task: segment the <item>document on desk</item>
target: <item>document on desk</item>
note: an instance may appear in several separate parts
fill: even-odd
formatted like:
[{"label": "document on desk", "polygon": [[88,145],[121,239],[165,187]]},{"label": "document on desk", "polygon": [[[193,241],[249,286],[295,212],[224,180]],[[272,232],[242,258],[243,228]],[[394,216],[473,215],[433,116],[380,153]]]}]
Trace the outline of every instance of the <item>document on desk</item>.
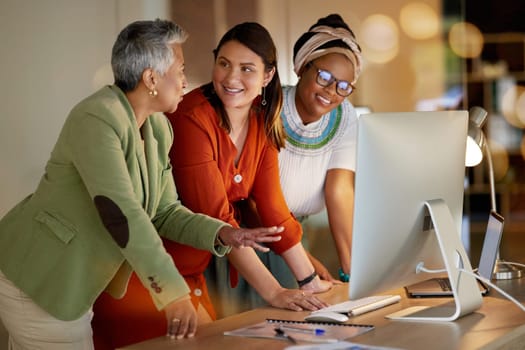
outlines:
[{"label": "document on desk", "polygon": [[334,344],[310,345],[299,345],[289,346],[284,349],[286,350],[350,350],[348,349],[355,350],[403,350],[399,348],[376,346],[342,341]]},{"label": "document on desk", "polygon": [[266,321],[229,331],[224,332],[224,335],[263,338],[277,339],[295,342],[330,343],[334,343],[365,333],[375,328],[371,325],[353,324],[349,324],[343,323],[339,324],[318,322],[311,322],[287,320],[267,319]]}]

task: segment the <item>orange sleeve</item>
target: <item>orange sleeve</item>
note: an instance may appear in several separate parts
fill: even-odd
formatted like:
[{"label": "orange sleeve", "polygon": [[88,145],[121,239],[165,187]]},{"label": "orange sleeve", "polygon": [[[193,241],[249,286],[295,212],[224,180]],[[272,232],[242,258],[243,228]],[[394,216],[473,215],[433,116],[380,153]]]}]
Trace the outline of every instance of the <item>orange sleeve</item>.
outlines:
[{"label": "orange sleeve", "polygon": [[252,197],[255,202],[260,219],[263,226],[271,226],[278,225],[284,227],[281,240],[268,245],[275,253],[281,254],[296,244],[300,242],[302,234],[302,228],[299,222],[294,218],[285,201],[280,184],[278,162],[278,152],[276,148],[272,146],[266,146],[264,154],[260,161],[252,189]]}]

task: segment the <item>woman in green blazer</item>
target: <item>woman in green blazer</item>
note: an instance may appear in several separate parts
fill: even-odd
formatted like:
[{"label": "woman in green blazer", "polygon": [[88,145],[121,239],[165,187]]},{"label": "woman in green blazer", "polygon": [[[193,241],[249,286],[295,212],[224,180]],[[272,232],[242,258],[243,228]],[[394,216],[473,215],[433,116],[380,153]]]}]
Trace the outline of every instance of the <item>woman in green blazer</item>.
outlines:
[{"label": "woman in green blazer", "polygon": [[250,246],[264,250],[258,243],[278,240],[281,228],[234,229],[220,221],[188,211],[178,200],[168,155],[172,140],[171,127],[162,112],[173,112],[181,99],[186,83],[182,47],[187,35],[181,27],[169,21],[134,21],[119,34],[112,51],[112,62],[115,84],[101,89],[75,106],[66,120],[36,191],[13,208],[0,222],[0,315],[10,335],[12,348],[92,349],[90,320],[92,316],[91,308],[97,296],[105,290],[117,298],[124,295],[130,274],[134,270],[150,293],[156,306],[165,311],[171,334],[178,337],[191,336],[195,333],[197,315],[190,301],[188,287],[164,249],[159,235],[167,238],[221,255],[227,253],[231,246]]}]

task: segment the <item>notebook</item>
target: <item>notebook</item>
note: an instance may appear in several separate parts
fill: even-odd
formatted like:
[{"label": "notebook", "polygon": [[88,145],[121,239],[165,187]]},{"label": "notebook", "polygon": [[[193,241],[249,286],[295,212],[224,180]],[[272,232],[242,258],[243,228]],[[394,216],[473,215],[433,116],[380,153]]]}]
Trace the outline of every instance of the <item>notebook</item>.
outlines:
[{"label": "notebook", "polygon": [[[503,230],[504,222],[504,218],[493,210],[490,214],[484,240],[478,268],[478,274],[488,280],[491,280],[499,249],[500,242]],[[408,297],[442,297],[453,296],[448,277],[438,277],[427,280],[405,287]],[[481,294],[486,295],[489,291],[489,287],[477,279]]]},{"label": "notebook", "polygon": [[300,342],[325,343],[335,343],[345,339],[359,335],[374,329],[374,326],[361,324],[339,324],[316,322],[310,322],[289,320],[267,319],[261,322],[237,329],[224,332],[224,335],[275,339],[289,341],[293,343]]}]

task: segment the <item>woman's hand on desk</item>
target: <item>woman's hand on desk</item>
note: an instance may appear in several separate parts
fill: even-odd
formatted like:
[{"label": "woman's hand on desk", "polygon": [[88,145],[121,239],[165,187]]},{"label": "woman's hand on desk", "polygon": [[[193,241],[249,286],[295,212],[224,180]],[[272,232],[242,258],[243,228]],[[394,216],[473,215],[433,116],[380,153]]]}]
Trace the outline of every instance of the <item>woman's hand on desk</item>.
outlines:
[{"label": "woman's hand on desk", "polygon": [[167,335],[172,338],[181,339],[185,337],[191,338],[195,335],[197,328],[197,314],[189,296],[187,296],[176,300],[167,305],[164,309],[167,321]]},{"label": "woman's hand on desk", "polygon": [[231,246],[236,248],[251,247],[262,252],[268,252],[269,248],[263,246],[257,243],[263,243],[279,241],[282,237],[277,233],[281,233],[284,229],[282,226],[276,227],[245,228],[235,228],[228,226],[224,226],[219,230],[218,237],[221,244]]},{"label": "woman's hand on desk", "polygon": [[287,309],[295,311],[314,311],[324,307],[328,307],[328,304],[314,296],[311,292],[303,291],[299,289],[290,289],[280,288],[278,292],[273,295],[268,302],[273,306],[279,308]]}]

